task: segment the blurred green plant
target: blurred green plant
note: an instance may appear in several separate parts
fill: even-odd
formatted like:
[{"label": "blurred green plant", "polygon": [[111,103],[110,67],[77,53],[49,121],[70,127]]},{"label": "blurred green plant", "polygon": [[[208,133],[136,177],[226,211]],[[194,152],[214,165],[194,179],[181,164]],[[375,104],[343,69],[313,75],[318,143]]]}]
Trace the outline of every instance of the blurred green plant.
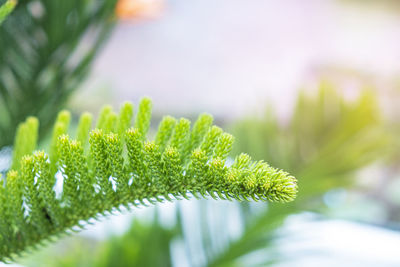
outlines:
[{"label": "blurred green plant", "polygon": [[144,223],[135,219],[130,229],[127,233],[120,237],[115,237],[104,244],[102,244],[99,250],[99,256],[96,260],[96,263],[90,266],[104,267],[113,266],[117,267],[134,266],[156,266],[165,267],[172,266],[171,251],[171,244],[173,239],[177,234],[177,229],[168,229],[164,227],[156,219],[150,224]]},{"label": "blurred green plant", "polygon": [[393,12],[398,12],[399,10],[400,4],[398,0],[339,0],[339,2],[342,2],[346,4],[357,4],[361,6],[365,6],[373,8],[377,8],[378,7],[383,8],[387,11]]},{"label": "blurred green plant", "polygon": [[13,10],[15,7],[17,3],[17,1],[15,0],[8,0],[7,2],[0,6],[0,26],[2,23],[6,18]]},{"label": "blurred green plant", "polygon": [[[240,154],[230,166],[225,163],[233,145],[233,136],[212,125],[212,117],[206,114],[202,114],[190,130],[190,121],[181,117],[179,121],[167,115],[161,122],[154,141],[147,140],[147,133],[150,126],[152,105],[150,99],[144,98],[139,105],[133,128],[130,123],[133,117],[133,105],[125,102],[118,116],[109,105],[104,107],[98,119],[96,129],[91,131],[91,114],[82,114],[76,134],[76,139],[71,139],[67,134],[71,115],[66,111],[60,112],[54,127],[52,140],[48,155],[43,151],[32,152],[36,149],[37,141],[38,120],[32,116],[19,126],[15,140],[12,166],[5,179],[0,181],[0,236],[0,261],[6,261],[54,237],[59,236],[73,228],[83,228],[88,221],[118,211],[122,207],[129,209],[133,206],[184,198],[189,199],[188,193],[196,198],[211,197],[216,199],[259,200],[265,201],[288,202],[295,198],[297,191],[296,179],[284,171],[276,169],[261,161],[254,162],[247,154]],[[62,191],[57,192],[55,188],[58,183],[62,183]]]},{"label": "blurred green plant", "polygon": [[[58,0],[20,0],[14,11],[0,27],[0,147],[12,144],[17,125],[29,116],[36,116],[41,120],[40,129],[42,137],[53,123],[58,111],[62,109],[66,101],[73,91],[77,89],[87,76],[91,64],[110,33],[115,23],[114,12],[117,0]],[[7,12],[14,1],[10,1],[6,5]]]},{"label": "blurred green plant", "polygon": [[60,246],[56,246],[46,249],[42,252],[39,252],[23,261],[22,264],[33,267],[45,266],[64,267],[108,267],[145,266],[152,266],[167,267],[172,266],[171,249],[171,242],[179,235],[177,227],[167,228],[161,224],[157,216],[150,223],[144,222],[137,219],[134,219],[129,230],[121,236],[114,236],[104,241],[96,241],[83,237],[75,237]]},{"label": "blurred green plant", "polygon": [[[300,93],[292,118],[286,125],[281,124],[269,108],[265,117],[260,119],[254,118],[245,119],[234,126],[233,133],[239,138],[235,149],[248,152],[258,158],[265,159],[275,166],[289,170],[298,177],[300,191],[296,202],[290,203],[283,208],[278,205],[266,204],[262,212],[251,212],[247,203],[240,204],[242,222],[245,226],[239,239],[226,240],[225,249],[208,254],[207,261],[207,266],[253,266],[251,258],[244,258],[250,253],[263,251],[260,265],[268,265],[280,260],[290,260],[287,254],[283,258],[277,252],[271,253],[274,249],[273,245],[279,235],[278,230],[288,216],[305,211],[321,211],[325,207],[322,200],[323,194],[331,189],[340,188],[349,188],[353,183],[356,172],[377,160],[384,158],[390,139],[386,132],[375,95],[372,91],[366,90],[354,101],[345,100],[335,89],[327,83],[323,83],[316,97],[310,97],[304,93]],[[206,232],[214,232],[206,228],[202,233],[204,240],[209,239]],[[243,264],[242,260],[251,260]]]}]

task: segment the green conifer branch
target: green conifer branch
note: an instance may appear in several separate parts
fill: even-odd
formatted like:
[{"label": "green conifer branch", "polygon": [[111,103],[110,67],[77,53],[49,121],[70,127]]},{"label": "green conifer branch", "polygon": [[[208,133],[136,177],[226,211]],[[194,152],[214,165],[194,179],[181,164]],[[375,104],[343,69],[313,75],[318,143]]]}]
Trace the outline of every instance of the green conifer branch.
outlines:
[{"label": "green conifer branch", "polygon": [[[150,125],[151,113],[151,101],[146,98],[140,101],[133,128],[130,123],[133,117],[133,105],[129,103],[124,104],[118,116],[108,105],[102,110],[94,130],[90,131],[92,120],[91,115],[86,113],[81,116],[75,139],[67,135],[71,115],[66,111],[60,112],[53,129],[53,134],[48,154],[42,151],[33,152],[36,148],[38,125],[37,119],[29,118],[20,125],[15,141],[12,166],[0,188],[0,261],[6,261],[57,236],[85,227],[91,220],[118,211],[125,206],[128,210],[134,206],[176,199],[188,198],[192,195],[197,198],[210,196],[217,199],[258,200],[266,200],[280,202],[293,201],[297,192],[296,179],[285,172],[271,167],[263,161],[254,162],[247,154],[238,155],[230,166],[226,163],[233,144],[233,137],[218,127],[212,125],[212,117],[206,114],[200,115],[190,131],[190,121],[183,119],[177,120],[167,115],[161,122],[153,142],[146,137]],[[62,190],[57,191],[54,186],[62,180]]]}]

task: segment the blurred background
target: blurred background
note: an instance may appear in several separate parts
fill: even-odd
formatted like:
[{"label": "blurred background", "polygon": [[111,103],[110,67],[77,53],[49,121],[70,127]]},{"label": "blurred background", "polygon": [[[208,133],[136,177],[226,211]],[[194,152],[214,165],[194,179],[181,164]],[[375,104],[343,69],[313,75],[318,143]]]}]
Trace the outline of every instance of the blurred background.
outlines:
[{"label": "blurred background", "polygon": [[400,266],[400,164],[400,2],[396,0],[255,0],[251,1],[235,0],[58,0],[20,0],[16,9],[0,28],[0,172],[5,172],[9,167],[16,126],[29,115],[39,116],[41,147],[47,147],[49,130],[59,109],[69,108],[77,118],[84,110],[96,113],[105,103],[117,107],[127,100],[137,103],[142,96],[152,97],[154,104],[153,131],[163,115],[195,117],[202,112],[213,113],[217,124],[236,136],[234,153],[243,152],[294,174],[299,179],[299,196],[290,204],[243,203],[208,200],[179,201],[138,209],[105,219],[77,235],[64,238],[24,257],[15,266],[335,266]]}]

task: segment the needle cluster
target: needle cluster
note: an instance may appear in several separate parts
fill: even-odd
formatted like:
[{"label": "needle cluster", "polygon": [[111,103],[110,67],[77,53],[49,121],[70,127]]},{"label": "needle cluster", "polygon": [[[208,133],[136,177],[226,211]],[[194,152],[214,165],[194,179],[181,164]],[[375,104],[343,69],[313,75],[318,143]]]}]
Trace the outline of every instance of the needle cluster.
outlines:
[{"label": "needle cluster", "polygon": [[253,200],[266,200],[278,202],[287,202],[293,200],[297,192],[296,179],[282,170],[278,170],[261,161],[252,161],[249,155],[242,154],[231,160],[228,157],[235,139],[220,128],[212,125],[212,117],[206,114],[200,115],[192,128],[189,120],[182,118],[178,120],[169,116],[164,117],[160,123],[154,140],[148,140],[147,135],[150,124],[152,103],[146,97],[140,102],[133,125],[133,105],[125,102],[118,115],[108,106],[103,108],[97,121],[95,129],[91,130],[92,116],[86,113],[81,116],[76,134],[72,137],[67,134],[70,121],[70,112],[61,111],[54,126],[49,152],[35,151],[39,121],[32,116],[19,126],[14,147],[13,162],[10,170],[0,184],[0,260],[6,261],[21,253],[46,241],[70,231],[82,228],[92,219],[96,219],[125,207],[129,209],[134,206],[176,199],[195,197],[209,197],[221,199]]}]

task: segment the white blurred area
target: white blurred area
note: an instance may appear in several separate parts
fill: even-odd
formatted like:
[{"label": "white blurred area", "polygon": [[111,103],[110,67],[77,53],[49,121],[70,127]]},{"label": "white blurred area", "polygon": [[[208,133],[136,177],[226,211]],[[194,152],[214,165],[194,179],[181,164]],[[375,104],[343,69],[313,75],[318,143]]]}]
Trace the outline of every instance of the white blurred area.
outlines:
[{"label": "white blurred area", "polygon": [[[378,6],[358,5],[350,1],[320,0],[283,0],[279,1],[265,0],[244,1],[240,0],[195,0],[191,1],[172,0],[164,2],[162,12],[153,18],[122,20],[95,65],[92,77],[87,83],[86,90],[78,93],[72,103],[76,106],[96,110],[99,105],[113,101],[116,106],[127,100],[136,101],[145,94],[153,99],[156,113],[162,114],[185,115],[206,111],[222,119],[236,118],[246,113],[262,110],[265,103],[274,103],[281,117],[288,117],[299,87],[313,85],[322,78],[332,80],[351,93],[366,84],[389,90],[398,83],[395,76],[400,73],[400,12],[391,12]],[[93,103],[86,101],[90,95]]]},{"label": "white blurred area", "polygon": [[340,266],[363,267],[391,267],[400,266],[400,260],[398,254],[398,248],[400,244],[400,236],[399,232],[364,224],[340,220],[309,221],[305,220],[306,215],[301,216],[295,216],[288,222],[287,226],[280,230],[288,237],[280,241],[279,247],[282,253],[287,256],[287,260],[273,266],[280,267],[292,267],[315,266],[335,267]]}]

